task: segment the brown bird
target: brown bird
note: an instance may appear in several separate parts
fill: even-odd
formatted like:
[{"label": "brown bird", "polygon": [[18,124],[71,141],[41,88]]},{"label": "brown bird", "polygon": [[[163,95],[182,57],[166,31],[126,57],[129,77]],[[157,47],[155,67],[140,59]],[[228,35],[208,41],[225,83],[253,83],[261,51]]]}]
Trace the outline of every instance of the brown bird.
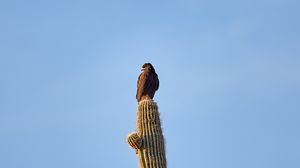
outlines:
[{"label": "brown bird", "polygon": [[139,102],[144,99],[153,99],[155,92],[158,90],[159,86],[159,81],[158,76],[155,71],[154,67],[149,63],[145,63],[142,67],[142,71],[144,71],[139,75],[137,83],[137,89],[136,98],[138,102]]}]

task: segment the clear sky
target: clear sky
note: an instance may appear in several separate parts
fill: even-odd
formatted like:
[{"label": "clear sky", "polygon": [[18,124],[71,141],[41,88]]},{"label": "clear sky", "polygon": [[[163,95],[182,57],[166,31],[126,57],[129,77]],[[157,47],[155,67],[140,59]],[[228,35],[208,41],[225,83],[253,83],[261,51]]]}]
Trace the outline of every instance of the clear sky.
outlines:
[{"label": "clear sky", "polygon": [[160,79],[160,88],[154,99],[158,103],[166,141],[168,166],[174,168],[300,168],[300,9],[300,2],[295,0],[207,1],[187,0],[138,1],[66,0],[41,1],[35,0],[1,0],[0,5],[0,168],[137,168],[138,162],[134,151],[129,148],[125,142],[126,134],[135,130],[135,116],[137,104],[135,99],[136,83],[142,63],[151,62],[155,67]]}]

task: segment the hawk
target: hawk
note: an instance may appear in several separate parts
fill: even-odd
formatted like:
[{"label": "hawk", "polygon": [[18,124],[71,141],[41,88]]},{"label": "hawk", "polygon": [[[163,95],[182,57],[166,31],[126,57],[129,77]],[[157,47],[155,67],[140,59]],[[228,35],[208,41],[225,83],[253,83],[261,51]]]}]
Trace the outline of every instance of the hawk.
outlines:
[{"label": "hawk", "polygon": [[137,89],[136,98],[139,103],[142,99],[153,99],[155,93],[158,89],[159,87],[159,81],[158,76],[155,71],[154,67],[149,63],[145,63],[142,67],[142,71],[144,71],[139,75],[137,83]]}]

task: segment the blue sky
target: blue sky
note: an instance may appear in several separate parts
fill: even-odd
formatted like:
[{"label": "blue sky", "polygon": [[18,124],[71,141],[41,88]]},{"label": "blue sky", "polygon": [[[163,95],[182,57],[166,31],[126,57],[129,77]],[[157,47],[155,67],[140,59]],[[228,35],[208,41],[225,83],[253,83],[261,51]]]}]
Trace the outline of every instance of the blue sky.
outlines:
[{"label": "blue sky", "polygon": [[170,1],[83,1],[79,0],[71,1],[22,1],[0,1],[0,168],[62,168],[137,167],[138,162],[134,152],[125,143],[126,134],[135,130],[135,116],[137,103],[135,99],[136,83],[142,63],[151,62],[155,67],[160,79],[160,88],[155,97],[160,109],[166,142],[168,165],[172,168],[194,167],[213,168],[300,168],[300,102],[300,21],[299,2],[295,0],[213,1],[180,0]]}]

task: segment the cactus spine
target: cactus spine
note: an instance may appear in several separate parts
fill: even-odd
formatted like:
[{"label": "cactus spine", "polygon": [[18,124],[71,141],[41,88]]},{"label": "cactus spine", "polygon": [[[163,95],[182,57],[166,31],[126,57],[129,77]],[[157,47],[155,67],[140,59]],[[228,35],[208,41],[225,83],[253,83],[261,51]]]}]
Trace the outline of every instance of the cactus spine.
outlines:
[{"label": "cactus spine", "polygon": [[166,168],[167,166],[165,153],[165,149],[164,138],[162,132],[158,108],[157,104],[151,99],[146,99],[148,100],[143,100],[139,102],[138,106],[136,122],[136,133],[132,133],[128,135],[127,140],[128,145],[135,149],[136,149],[139,160],[139,168]]}]

